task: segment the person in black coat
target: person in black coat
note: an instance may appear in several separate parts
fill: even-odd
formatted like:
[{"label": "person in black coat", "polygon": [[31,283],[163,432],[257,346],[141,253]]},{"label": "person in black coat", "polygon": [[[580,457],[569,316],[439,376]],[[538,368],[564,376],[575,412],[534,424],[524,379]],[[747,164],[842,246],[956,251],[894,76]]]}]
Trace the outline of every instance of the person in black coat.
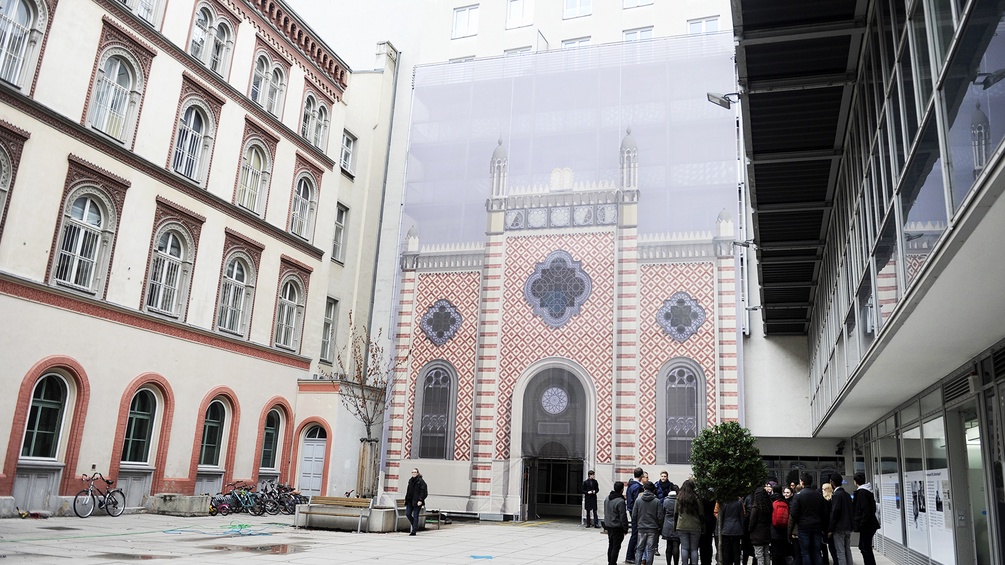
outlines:
[{"label": "person in black coat", "polygon": [[769,547],[772,540],[772,526],[771,522],[773,509],[771,501],[767,491],[759,487],[754,493],[748,523],[749,538],[753,548],[753,554],[758,565],[770,563],[770,552]]},{"label": "person in black coat", "polygon": [[620,551],[624,538],[630,527],[625,497],[623,493],[625,487],[623,482],[616,481],[609,496],[605,501],[605,527],[608,537],[608,557],[607,561],[609,565],[617,565]]},{"label": "person in black coat", "polygon": [[428,495],[427,485],[416,467],[411,470],[411,477],[408,482],[405,498],[406,514],[411,526],[410,532],[409,536],[415,536],[418,526],[420,514],[423,508],[426,499]]},{"label": "person in black coat", "polygon": [[866,481],[864,473],[859,472],[854,475],[854,481],[857,487],[854,493],[853,508],[853,529],[859,533],[859,548],[862,554],[865,565],[877,565],[873,549],[873,538],[880,525],[876,517],[876,503],[871,484]]},{"label": "person in black coat", "polygon": [[591,527],[591,510],[593,515],[592,527],[596,528],[600,528],[600,524],[598,516],[598,501],[597,494],[599,490],[599,484],[595,478],[595,472],[591,469],[588,473],[588,478],[583,482],[582,489],[584,497],[584,506],[586,514],[586,520],[585,525],[587,528]]}]

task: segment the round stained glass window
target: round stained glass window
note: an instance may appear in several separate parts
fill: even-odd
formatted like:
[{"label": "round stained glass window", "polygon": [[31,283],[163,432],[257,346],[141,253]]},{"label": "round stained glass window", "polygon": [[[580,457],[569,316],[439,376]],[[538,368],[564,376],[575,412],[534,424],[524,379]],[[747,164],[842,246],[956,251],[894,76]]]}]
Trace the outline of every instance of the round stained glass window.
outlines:
[{"label": "round stained glass window", "polygon": [[567,393],[564,389],[557,387],[550,387],[543,392],[541,398],[541,404],[543,409],[548,413],[554,415],[560,414],[566,410],[569,404],[569,398]]}]

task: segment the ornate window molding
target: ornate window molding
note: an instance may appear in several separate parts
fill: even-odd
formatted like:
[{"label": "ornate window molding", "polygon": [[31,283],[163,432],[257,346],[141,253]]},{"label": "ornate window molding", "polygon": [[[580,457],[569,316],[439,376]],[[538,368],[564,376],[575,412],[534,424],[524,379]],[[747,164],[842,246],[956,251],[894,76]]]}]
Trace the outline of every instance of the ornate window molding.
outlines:
[{"label": "ornate window molding", "polygon": [[524,287],[524,295],[536,315],[542,318],[550,327],[557,328],[562,326],[575,315],[579,314],[582,306],[590,296],[592,288],[592,280],[582,267],[582,262],[574,260],[568,252],[561,250],[555,250],[543,261],[537,264],[534,271],[526,281]]},{"label": "ornate window molding", "polygon": [[682,343],[695,334],[706,318],[705,309],[693,298],[687,292],[679,291],[663,302],[656,315],[656,322],[663,329],[665,334]]},{"label": "ornate window molding", "polygon": [[456,306],[446,299],[440,299],[430,306],[420,320],[420,326],[427,338],[437,346],[442,346],[456,335],[462,323],[463,319]]},{"label": "ornate window molding", "polygon": [[415,440],[412,450],[412,458],[420,458],[451,460],[453,456],[454,433],[456,413],[456,404],[453,400],[457,390],[457,372],[448,362],[440,360],[436,360],[431,362],[420,371],[416,382],[415,405],[413,424],[413,436]]},{"label": "ornate window molding", "polygon": [[705,428],[706,386],[703,369],[694,360],[682,357],[669,360],[661,369],[657,380],[656,403],[656,427],[657,435],[656,448],[657,462],[671,464],[689,464],[692,440],[697,436],[698,431]]}]

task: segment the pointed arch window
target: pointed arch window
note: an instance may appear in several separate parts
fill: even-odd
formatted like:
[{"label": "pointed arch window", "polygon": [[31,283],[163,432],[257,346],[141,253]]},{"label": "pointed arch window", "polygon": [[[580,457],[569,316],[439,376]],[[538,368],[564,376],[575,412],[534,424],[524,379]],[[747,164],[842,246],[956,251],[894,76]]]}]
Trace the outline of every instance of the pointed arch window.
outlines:
[{"label": "pointed arch window", "polygon": [[414,428],[417,433],[412,434],[417,438],[416,454],[419,458],[440,459],[451,459],[453,452],[453,435],[455,411],[452,399],[456,391],[457,374],[447,363],[434,362],[421,372],[416,389],[416,414]]},{"label": "pointed arch window", "polygon": [[67,394],[66,384],[61,377],[55,374],[47,374],[36,383],[32,396],[21,452],[22,457],[53,459],[57,457]]},{"label": "pointed arch window", "polygon": [[149,455],[157,403],[154,395],[150,390],[142,389],[134,395],[130,405],[121,457],[121,462],[138,463],[148,463]]},{"label": "pointed arch window", "polygon": [[657,397],[657,460],[662,463],[675,464],[689,464],[692,442],[699,430],[705,428],[705,378],[699,365],[691,359],[679,358],[668,363],[660,373]]}]

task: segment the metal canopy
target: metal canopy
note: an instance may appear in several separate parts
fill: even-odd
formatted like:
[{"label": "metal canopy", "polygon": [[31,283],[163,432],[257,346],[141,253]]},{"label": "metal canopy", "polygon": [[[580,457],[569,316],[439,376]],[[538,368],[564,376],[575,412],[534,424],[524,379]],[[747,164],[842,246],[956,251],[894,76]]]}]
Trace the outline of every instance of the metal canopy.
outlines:
[{"label": "metal canopy", "polygon": [[747,180],[753,214],[753,240],[756,251],[760,288],[760,303],[765,334],[808,334],[813,302],[816,298],[826,231],[830,217],[861,46],[866,26],[866,0],[731,0],[746,158]]}]

